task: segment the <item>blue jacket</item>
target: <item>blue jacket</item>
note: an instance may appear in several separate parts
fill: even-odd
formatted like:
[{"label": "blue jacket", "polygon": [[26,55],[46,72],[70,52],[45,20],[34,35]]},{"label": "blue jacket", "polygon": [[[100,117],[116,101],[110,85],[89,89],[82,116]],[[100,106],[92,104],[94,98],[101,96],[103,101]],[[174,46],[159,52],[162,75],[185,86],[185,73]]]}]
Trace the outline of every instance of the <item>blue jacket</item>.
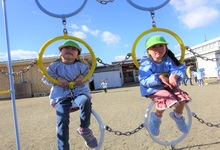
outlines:
[{"label": "blue jacket", "polygon": [[178,83],[178,85],[180,85],[180,81],[183,80],[185,72],[186,72],[186,66],[183,64],[177,66],[170,57],[166,56],[165,57],[161,63],[156,63],[151,57],[143,58],[140,63],[139,72],[139,76],[138,76],[140,83],[140,91],[142,96],[146,96],[146,97],[164,88],[164,84],[160,81],[159,76],[160,74],[164,73],[168,73],[168,77],[172,74],[177,74],[179,77],[177,81]]}]

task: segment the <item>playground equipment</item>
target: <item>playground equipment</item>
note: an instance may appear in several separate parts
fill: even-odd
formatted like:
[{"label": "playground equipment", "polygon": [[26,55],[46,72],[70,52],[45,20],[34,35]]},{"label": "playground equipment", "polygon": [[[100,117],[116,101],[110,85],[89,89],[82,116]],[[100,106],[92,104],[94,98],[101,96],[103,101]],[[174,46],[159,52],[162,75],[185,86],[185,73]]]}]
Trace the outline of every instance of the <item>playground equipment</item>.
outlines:
[{"label": "playground equipment", "polygon": [[[154,106],[154,102],[152,100],[146,110],[145,117],[145,127],[148,132],[150,137],[156,142],[162,145],[166,146],[170,146],[174,148],[176,144],[177,144],[183,140],[187,135],[189,133],[184,133],[175,139],[173,140],[168,141],[162,140],[161,139],[157,137],[152,134],[149,128],[149,122],[150,112],[153,106]],[[192,123],[192,113],[188,105],[186,104],[185,103],[185,108],[187,115],[188,120],[187,124],[189,128],[189,130],[190,130]]]},{"label": "playground equipment", "polygon": [[135,50],[136,52],[136,47],[140,39],[146,35],[152,32],[164,32],[169,34],[173,36],[178,42],[180,46],[181,50],[181,53],[180,60],[178,61],[182,62],[184,61],[185,51],[187,48],[184,44],[180,37],[177,34],[170,30],[163,28],[157,28],[156,26],[152,26],[154,27],[150,29],[145,31],[139,35],[136,39],[133,44],[132,49],[131,55],[135,65],[139,68],[139,64],[137,60]]},{"label": "playground equipment", "polygon": [[[43,65],[42,61],[42,57],[44,53],[44,52],[49,45],[58,40],[64,39],[67,40],[69,39],[77,41],[81,43],[89,50],[92,57],[92,64],[91,68],[89,72],[83,79],[83,81],[85,81],[91,76],[95,69],[96,65],[96,58],[94,53],[91,47],[84,41],[76,37],[70,36],[65,33],[63,36],[59,36],[51,39],[46,42],[41,48],[39,53],[37,63],[38,61],[38,65],[43,75],[47,77],[50,81],[56,84],[58,84],[58,81],[50,76],[46,71]],[[75,83],[74,82],[70,82],[69,84],[70,88],[74,88],[73,87]]]},{"label": "playground equipment", "polygon": [[[101,119],[97,112],[92,109],[92,113],[96,119],[99,125],[100,134],[98,146],[97,145],[96,149],[100,149],[103,143],[104,139],[104,130],[108,131],[113,132],[117,135],[131,135],[141,130],[144,126],[152,139],[156,142],[162,145],[174,147],[177,143],[182,141],[187,135],[187,133],[183,134],[175,139],[171,141],[162,141],[154,136],[152,134],[149,129],[149,114],[154,104],[152,101],[147,108],[145,114],[144,119],[144,123],[134,130],[130,132],[123,133],[119,131],[114,131],[108,126],[103,124]],[[91,47],[84,41],[76,37],[70,36],[67,33],[67,29],[64,27],[63,31],[64,35],[55,37],[49,40],[41,47],[37,61],[37,63],[43,75],[44,75],[52,82],[58,85],[58,81],[47,74],[42,64],[42,57],[44,52],[50,44],[56,41],[61,40],[65,40],[69,39],[77,41],[85,46],[89,51],[92,57],[92,66],[90,71],[83,79],[84,82],[91,76],[94,71],[96,66],[95,67],[96,60],[100,62],[100,59],[97,59]],[[17,149],[20,150],[20,144],[19,140],[18,127],[16,115],[16,109],[14,93],[14,88],[12,68],[11,63],[9,43],[9,38],[8,34],[7,21],[6,9],[5,4],[3,0],[3,10],[5,25],[6,37],[7,41],[8,59],[10,85],[11,89],[4,91],[0,91],[0,95],[1,94],[11,93],[14,121]],[[138,36],[134,42],[131,54],[126,56],[126,59],[131,56],[136,66],[139,67],[139,64],[136,57],[136,47],[140,39],[146,35],[152,32],[164,32],[169,34],[175,38],[178,42],[180,46],[181,52],[180,62],[183,62],[185,54],[185,50],[189,48],[184,45],[184,44],[180,37],[172,31],[164,28],[157,28],[154,20],[152,21],[153,27],[150,29],[145,31]],[[37,0],[35,0],[36,3],[40,10],[41,10],[46,14],[53,17],[62,19],[64,26],[66,25],[66,18],[70,17],[79,13],[85,6],[88,0],[84,0],[81,6],[77,10],[72,12],[68,14],[55,14],[48,11],[43,7],[41,5]],[[166,0],[165,2],[158,6],[154,7],[142,7],[137,5],[130,0],[126,0],[129,4],[138,9],[146,11],[150,11],[153,19],[154,15],[154,11],[163,7],[168,4],[170,0]],[[188,125],[190,129],[192,122],[192,116],[196,117],[200,122],[204,123],[204,120],[203,120],[196,115],[190,111],[189,105],[185,105],[185,110],[187,114],[188,118]],[[114,0],[104,1],[96,0],[102,4],[107,4],[108,2],[112,2]],[[215,125],[210,123],[205,123],[208,126],[215,126],[219,128],[219,124]],[[69,88],[73,88],[75,82],[69,82]]]},{"label": "playground equipment", "polygon": [[14,79],[12,73],[13,71],[11,61],[10,45],[9,40],[8,25],[7,16],[7,12],[6,7],[5,0],[2,0],[3,12],[4,18],[3,16],[4,20],[5,30],[6,43],[7,41],[6,46],[8,57],[8,62],[9,76],[10,88],[12,89],[10,89],[12,104],[13,113],[14,123],[15,132],[16,142],[17,150],[20,150],[20,142],[18,128],[17,114],[16,109],[15,94],[14,83]]},{"label": "playground equipment", "polygon": [[[92,57],[92,65],[90,70],[88,74],[83,78],[83,82],[90,78],[93,73],[95,69],[96,65],[96,58],[94,53],[91,47],[84,41],[78,38],[73,36],[69,36],[67,33],[67,29],[65,27],[64,29],[64,35],[62,36],[58,36],[49,40],[41,47],[38,58],[37,63],[38,61],[38,65],[43,75],[52,82],[56,84],[59,84],[58,80],[55,79],[50,76],[46,71],[43,65],[42,61],[42,57],[44,53],[44,52],[49,45],[58,40],[63,40],[61,39],[68,40],[74,40],[79,42],[85,46],[89,51]],[[87,1],[88,0],[85,0],[80,8],[73,12],[68,14],[63,14],[61,15],[50,12],[43,8],[42,5],[37,1],[39,0],[35,0],[36,3],[40,10],[41,10],[48,15],[59,18],[63,19],[63,22],[67,22],[65,20],[65,18],[70,17],[76,14],[82,10],[85,5]],[[92,108],[92,113],[95,117],[99,125],[100,135],[98,145],[96,148],[96,149],[100,149],[104,140],[104,126],[100,117],[97,112],[93,109]],[[75,82],[69,82],[69,88],[72,89],[74,88]],[[77,108],[77,106],[76,106],[72,108]]]},{"label": "playground equipment", "polygon": [[[158,28],[156,27],[156,23],[154,20],[154,11],[157,9],[159,9],[166,5],[169,1],[169,0],[166,1],[160,5],[156,7],[149,7],[151,8],[143,7],[137,5],[130,0],[127,0],[132,6],[138,9],[151,12],[152,20],[152,26],[154,26],[150,29],[145,31],[138,36],[134,42],[132,48],[131,56],[132,56],[133,61],[137,68],[139,68],[139,64],[137,60],[135,50],[136,52],[136,47],[140,39],[146,35],[152,32],[164,32],[173,36],[178,42],[180,46],[181,52],[181,56],[179,61],[182,62],[184,61],[185,51],[187,48],[184,44],[180,37],[177,34],[170,30],[163,28]],[[152,106],[153,108],[154,103],[152,100],[146,110],[145,117],[145,126],[148,132],[150,137],[156,142],[162,145],[169,146],[170,146],[173,148],[174,148],[176,144],[182,141],[187,135],[187,133],[185,133],[181,135],[175,139],[170,141],[161,140],[161,139],[153,135],[149,129],[149,116]],[[189,128],[191,128],[192,122],[192,114],[187,104],[186,103],[185,108],[187,112],[188,119],[188,123],[187,124]]]},{"label": "playground equipment", "polygon": [[4,91],[0,91],[0,95],[5,94],[9,94],[10,92],[10,90],[6,90]]},{"label": "playground equipment", "polygon": [[[83,79],[83,81],[85,81],[91,76],[95,69],[96,63],[96,58],[94,53],[91,47],[84,41],[76,37],[70,36],[69,36],[66,34],[62,35],[64,36],[59,36],[51,39],[46,42],[41,48],[39,54],[37,62],[38,62],[38,65],[43,75],[49,79],[52,82],[56,84],[59,84],[59,82],[55,79],[50,76],[46,71],[43,65],[42,61],[42,57],[44,53],[44,52],[49,45],[58,40],[65,39],[69,39],[77,41],[81,43],[87,47],[90,52],[92,56],[92,65],[90,71]],[[96,149],[100,149],[102,144],[104,140],[104,126],[100,117],[97,112],[93,109],[92,108],[92,113],[96,119],[99,125],[100,133],[100,135],[98,145],[96,148]],[[69,88],[72,89],[74,87],[75,83],[76,82],[69,82]],[[77,106],[73,106],[73,108],[77,108]]]},{"label": "playground equipment", "polygon": [[[76,37],[70,36],[68,35],[66,27],[65,28],[66,22],[66,18],[73,16],[79,13],[85,6],[88,0],[84,0],[84,1],[81,6],[77,10],[72,12],[68,14],[55,14],[46,10],[39,2],[40,1],[36,0],[35,1],[39,9],[48,15],[57,18],[61,18],[64,25],[64,27],[63,31],[64,35],[53,38],[49,40],[41,47],[38,58],[37,63],[43,75],[47,77],[50,81],[56,83],[54,84],[58,84],[57,80],[52,78],[45,70],[42,64],[42,57],[44,52],[49,45],[58,40],[64,39],[64,40],[68,39],[75,40],[83,44],[90,52],[92,56],[92,66],[90,71],[83,79],[83,81],[85,81],[91,76],[95,69],[95,66],[96,58],[94,53],[90,46],[84,41]],[[169,33],[175,37],[178,41],[180,45],[182,51],[182,55],[181,60],[185,59],[184,58],[184,49],[185,47],[181,40],[176,34],[169,30],[161,28],[157,28],[154,25],[153,29],[148,30],[144,32],[136,39],[132,49],[132,51],[131,55],[136,66],[138,67],[138,63],[135,54],[135,49],[136,45],[141,38],[146,34],[153,32],[161,31]],[[103,130],[104,128],[108,130],[110,128],[107,126],[104,127],[100,117],[98,115],[93,109],[92,113],[98,121],[100,130],[100,140],[97,148],[98,150],[101,146],[104,138],[104,134]],[[170,1],[168,0],[159,6],[150,8],[143,8],[137,5],[130,0],[127,0],[131,5],[139,9],[146,10],[151,12],[164,6]],[[20,149],[18,132],[17,133],[17,149]],[[98,1],[102,4],[106,4],[109,2],[113,2],[111,1]],[[70,81],[69,86],[72,89],[75,83]],[[147,118],[144,125],[143,123],[139,128],[140,129],[145,125],[147,129]],[[145,116],[146,119],[148,115],[147,116],[148,110]],[[13,83],[12,82],[11,87],[13,87]],[[17,124],[15,121],[15,125],[17,126]],[[13,92],[15,90],[12,90],[12,94]],[[16,131],[18,131],[19,130],[17,128]],[[11,52],[7,53],[10,54],[10,53]],[[8,61],[11,62],[11,60]],[[8,65],[11,66],[11,65],[12,64]],[[13,81],[13,79],[10,80]],[[150,110],[150,108],[147,109]]]}]

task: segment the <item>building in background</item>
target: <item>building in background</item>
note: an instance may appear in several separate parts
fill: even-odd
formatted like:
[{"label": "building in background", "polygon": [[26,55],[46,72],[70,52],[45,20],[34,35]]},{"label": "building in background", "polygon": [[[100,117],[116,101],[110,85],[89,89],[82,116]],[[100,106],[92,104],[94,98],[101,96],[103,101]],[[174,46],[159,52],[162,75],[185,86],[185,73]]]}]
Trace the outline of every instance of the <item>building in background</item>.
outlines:
[{"label": "building in background", "polygon": [[[44,84],[41,80],[43,76],[37,64],[34,65],[28,69],[27,69],[30,64],[35,60],[28,59],[26,60],[12,61],[11,63],[12,65],[14,81],[15,93],[15,97],[18,98],[26,98],[36,96],[44,96],[49,94],[51,86]],[[10,89],[8,73],[8,62],[0,62],[0,91],[5,91]],[[91,59],[92,59],[90,54],[83,54],[81,55],[80,56],[80,60],[85,63],[89,65],[91,65]],[[47,58],[43,58],[43,66],[48,67],[51,62],[56,60],[58,58],[56,57],[51,57]],[[10,94],[0,94],[0,99],[10,98]]]},{"label": "building in background", "polygon": [[[218,37],[204,42],[200,44],[190,47],[192,50],[193,51],[201,56],[202,57],[197,57],[193,55],[193,53],[186,51],[185,57],[184,61],[187,66],[193,66],[194,69],[203,68],[205,69],[205,76],[206,78],[210,78],[217,77],[217,72],[216,68],[220,67],[220,37]],[[180,54],[175,57],[180,58]]]},{"label": "building in background", "polygon": [[103,66],[101,67],[97,67],[94,72],[93,75],[94,81],[93,79],[94,83],[94,90],[101,89],[100,85],[103,79],[104,80],[108,83],[108,88],[113,88],[120,87],[122,86],[124,82],[123,81],[122,70],[120,66],[115,67],[115,66],[110,67],[112,66],[107,67]]}]

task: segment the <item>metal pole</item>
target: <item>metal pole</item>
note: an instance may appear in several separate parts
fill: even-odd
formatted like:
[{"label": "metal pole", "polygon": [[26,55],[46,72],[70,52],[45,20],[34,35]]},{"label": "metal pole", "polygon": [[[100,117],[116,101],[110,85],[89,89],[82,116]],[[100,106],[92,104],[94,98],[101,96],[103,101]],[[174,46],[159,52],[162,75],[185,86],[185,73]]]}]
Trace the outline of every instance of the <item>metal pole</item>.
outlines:
[{"label": "metal pole", "polygon": [[17,119],[16,107],[15,98],[14,79],[13,74],[11,73],[13,73],[11,61],[11,57],[9,40],[8,30],[7,17],[5,1],[7,0],[2,0],[3,15],[5,28],[5,35],[7,44],[6,44],[8,55],[8,68],[9,72],[10,88],[11,96],[13,112],[14,122],[15,133],[16,139],[17,150],[20,150],[20,146],[19,135]]}]

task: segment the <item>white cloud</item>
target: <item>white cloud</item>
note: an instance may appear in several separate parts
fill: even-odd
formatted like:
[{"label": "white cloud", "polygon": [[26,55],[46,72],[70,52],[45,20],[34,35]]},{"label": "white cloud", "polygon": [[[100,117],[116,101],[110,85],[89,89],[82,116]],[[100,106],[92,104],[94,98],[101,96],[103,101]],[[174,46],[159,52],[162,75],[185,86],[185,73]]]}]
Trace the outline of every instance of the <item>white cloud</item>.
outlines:
[{"label": "white cloud", "polygon": [[11,58],[14,59],[26,59],[29,58],[27,59],[32,58],[37,58],[38,56],[38,52],[34,51],[32,51],[17,49],[19,50],[12,50],[11,53]]},{"label": "white cloud", "polygon": [[189,0],[171,0],[170,3],[174,8],[177,12],[179,16],[179,20],[187,27],[190,28],[190,29],[199,27],[206,26],[213,23],[215,21],[216,21],[220,14],[219,9],[216,8],[219,3],[220,5],[220,0],[212,0],[214,1],[206,0],[195,0],[197,1]]},{"label": "white cloud", "polygon": [[214,21],[215,21],[218,16],[219,16],[219,12],[216,9],[212,8],[205,7],[201,7],[193,11],[188,13],[189,14],[181,15],[179,18],[184,24],[188,26],[188,28],[192,29],[193,28],[201,27],[202,26],[206,26],[210,24]]},{"label": "white cloud", "polygon": [[58,55],[56,54],[52,54],[48,55],[43,55],[43,57],[58,57]]},{"label": "white cloud", "polygon": [[106,42],[108,44],[114,44],[119,43],[120,39],[121,40],[120,36],[112,34],[112,33],[108,31],[104,31],[102,34],[102,41]]},{"label": "white cloud", "polygon": [[115,57],[115,61],[123,61],[124,60],[126,56],[122,55],[121,56],[117,56]]},{"label": "white cloud", "polygon": [[[25,50],[17,49],[19,50],[14,50],[10,51],[11,60],[15,60],[30,59],[37,59],[38,55],[38,52],[34,51]],[[8,56],[7,52],[3,53],[0,53],[0,61],[8,61]],[[43,57],[54,57],[59,55],[51,54],[49,55],[43,55]]]},{"label": "white cloud", "polygon": [[5,61],[7,58],[7,54],[5,53],[0,52],[0,61]]},{"label": "white cloud", "polygon": [[[36,59],[38,56],[38,52],[34,51],[32,51],[17,49],[19,50],[11,50],[10,53],[11,60],[15,60],[28,59]],[[0,53],[0,61],[8,61],[8,56],[7,52],[3,53]]]},{"label": "white cloud", "polygon": [[80,31],[75,31],[71,34],[73,34],[73,36],[78,37],[78,38],[83,39],[87,38],[87,36],[84,32]]},{"label": "white cloud", "polygon": [[81,27],[84,32],[89,32],[89,29],[86,25],[82,25]]},{"label": "white cloud", "polygon": [[75,36],[79,38],[85,39],[87,37],[86,33],[89,33],[93,35],[93,36],[97,36],[100,32],[99,30],[93,30],[89,29],[86,25],[81,25],[81,28],[80,28],[75,24],[71,24],[71,28],[76,30],[76,29],[79,31],[73,31],[73,36]]},{"label": "white cloud", "polygon": [[98,30],[90,30],[86,25],[82,25],[81,27],[84,32],[87,32],[95,36],[97,36],[98,35],[100,31]]},{"label": "white cloud", "polygon": [[76,29],[78,29],[78,26],[75,24],[71,24],[71,28]]},{"label": "white cloud", "polygon": [[[72,29],[78,29],[78,31],[73,31],[72,34],[73,36],[83,39],[87,38],[87,33],[88,33],[96,37],[98,37],[100,33],[100,31],[98,29],[94,30],[89,29],[89,27],[85,25],[81,25],[81,27],[80,29],[77,25],[73,24],[71,25]],[[108,31],[105,31],[101,33],[101,35],[102,41],[106,43],[107,44],[114,44],[119,43],[119,42],[121,39],[121,37],[112,33]]]},{"label": "white cloud", "polygon": [[117,56],[114,58],[116,62],[117,61],[124,61],[126,59],[127,60],[132,60],[131,56],[129,59],[125,58],[128,56],[122,55],[121,56]]},{"label": "white cloud", "polygon": [[127,48],[129,47],[129,44],[125,44],[124,47]]}]

